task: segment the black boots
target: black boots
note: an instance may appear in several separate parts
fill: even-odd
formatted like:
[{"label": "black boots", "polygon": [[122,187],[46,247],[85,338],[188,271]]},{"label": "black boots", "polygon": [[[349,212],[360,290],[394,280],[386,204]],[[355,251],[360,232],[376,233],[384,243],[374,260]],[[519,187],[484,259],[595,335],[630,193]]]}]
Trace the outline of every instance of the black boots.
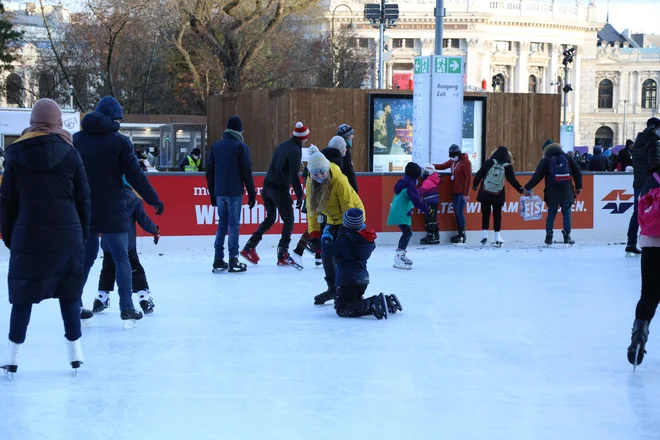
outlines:
[{"label": "black boots", "polygon": [[457,235],[452,237],[451,238],[451,243],[455,244],[464,243],[466,242],[466,238],[465,231],[461,229],[459,229]]},{"label": "black boots", "polygon": [[645,345],[648,339],[649,331],[649,321],[639,319],[635,319],[632,331],[631,343],[627,351],[627,357],[629,362],[636,368],[636,366],[642,363],[645,353]]},{"label": "black boots", "polygon": [[545,244],[548,245],[552,245],[553,243],[553,231],[551,230],[547,231],[546,230]]},{"label": "black boots", "polygon": [[439,228],[437,223],[430,223],[426,225],[426,231],[427,235],[420,240],[420,244],[424,245],[425,244],[440,244],[439,235]]},{"label": "black boots", "polygon": [[564,244],[572,245],[575,244],[575,241],[571,239],[570,231],[568,231],[562,230],[563,240],[564,238]]},{"label": "black boots", "polygon": [[335,285],[328,282],[327,276],[325,279],[328,285],[328,287],[326,291],[314,297],[314,305],[322,305],[331,300],[335,299],[337,295],[337,290]]}]

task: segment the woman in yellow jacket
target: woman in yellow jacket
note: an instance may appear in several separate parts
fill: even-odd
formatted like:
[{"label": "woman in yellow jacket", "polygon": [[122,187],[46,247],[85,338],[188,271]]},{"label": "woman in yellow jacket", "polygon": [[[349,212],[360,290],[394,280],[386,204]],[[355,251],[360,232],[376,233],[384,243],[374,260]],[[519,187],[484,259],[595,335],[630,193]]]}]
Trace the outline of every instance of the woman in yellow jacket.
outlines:
[{"label": "woman in yellow jacket", "polygon": [[[364,213],[364,207],[358,195],[353,189],[339,167],[331,162],[313,145],[309,151],[308,165],[309,175],[307,179],[307,217],[310,242],[313,249],[321,249],[322,241],[334,241],[341,227],[344,212],[352,208],[360,208]],[[321,305],[330,300],[334,300],[336,296],[336,285],[335,262],[333,257],[328,257],[326,252],[322,252],[322,261],[325,274],[325,279],[328,287],[326,291],[314,297],[315,305]],[[321,214],[326,216],[326,225],[322,232],[319,220]]]}]

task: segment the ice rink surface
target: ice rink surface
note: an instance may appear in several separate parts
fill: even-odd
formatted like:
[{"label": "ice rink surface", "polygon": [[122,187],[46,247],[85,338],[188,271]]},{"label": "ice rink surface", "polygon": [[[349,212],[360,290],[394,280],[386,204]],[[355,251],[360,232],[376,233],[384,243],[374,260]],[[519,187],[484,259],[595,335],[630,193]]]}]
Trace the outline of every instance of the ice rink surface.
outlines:
[{"label": "ice rink surface", "polygon": [[[640,289],[639,259],[624,259],[622,246],[577,245],[570,249],[511,243],[501,249],[470,246],[409,247],[413,271],[392,269],[393,246],[379,246],[369,263],[371,282],[367,294],[397,293],[405,310],[385,320],[338,318],[331,305],[314,307],[312,297],[324,289],[323,273],[306,253],[304,271],[274,266],[275,249],[260,246],[261,263],[244,274],[211,274],[212,237],[206,249],[159,252],[152,246],[141,255],[156,303],[155,314],[145,317],[137,329],[122,330],[116,293],[112,295],[111,310],[95,316],[92,326],[83,329],[84,364],[76,378],[68,365],[58,305],[52,300],[35,307],[14,382],[0,376],[0,440],[295,439],[489,439],[523,440],[560,439],[660,439],[660,337],[652,324],[647,357],[634,375],[625,355]],[[7,330],[9,313],[5,280],[0,289],[0,328]],[[85,305],[91,307],[101,263],[98,259],[85,292]],[[0,273],[7,274],[6,252],[0,261]]]}]

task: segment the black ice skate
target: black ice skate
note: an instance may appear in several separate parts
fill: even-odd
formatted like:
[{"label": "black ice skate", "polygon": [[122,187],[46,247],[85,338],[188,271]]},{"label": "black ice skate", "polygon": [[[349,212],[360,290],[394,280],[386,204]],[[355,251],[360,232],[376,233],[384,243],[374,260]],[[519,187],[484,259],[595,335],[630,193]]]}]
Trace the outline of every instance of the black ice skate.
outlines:
[{"label": "black ice skate", "polygon": [[394,314],[398,311],[402,311],[402,307],[401,304],[396,295],[392,294],[390,295],[385,295],[385,297],[387,304],[388,313],[390,314]]},{"label": "black ice skate", "polygon": [[336,297],[336,289],[333,285],[324,292],[314,297],[314,304],[317,305],[323,305],[328,301],[334,300]]},{"label": "black ice skate", "polygon": [[105,291],[99,291],[93,303],[93,307],[92,312],[94,313],[98,313],[102,312],[108,308],[109,308],[109,292]]},{"label": "black ice skate", "polygon": [[569,246],[571,246],[575,244],[575,241],[571,239],[570,231],[566,231],[562,230],[563,239],[563,243]]},{"label": "black ice skate", "polygon": [[215,273],[221,273],[227,270],[228,266],[226,262],[222,259],[220,260],[215,260],[214,259],[212,272]]},{"label": "black ice skate", "polygon": [[388,306],[387,301],[383,293],[380,293],[379,295],[369,298],[369,304],[370,310],[374,317],[379,320],[383,319],[387,319],[388,315]]},{"label": "black ice skate", "polygon": [[452,237],[451,238],[450,240],[452,244],[464,244],[466,241],[466,236],[464,231],[463,230],[459,230],[457,235]]},{"label": "black ice skate", "polygon": [[545,243],[548,247],[549,246],[553,244],[553,231],[548,231],[546,232]]},{"label": "black ice skate", "polygon": [[138,292],[139,304],[144,314],[147,315],[153,313],[155,305],[151,296],[150,295],[150,291],[146,290]]},{"label": "black ice skate", "polygon": [[625,247],[625,256],[629,258],[632,257],[638,257],[640,256],[642,252],[635,246],[629,246],[631,245]]},{"label": "black ice skate", "polygon": [[124,328],[129,329],[133,328],[139,324],[139,320],[143,319],[143,313],[138,312],[134,309],[130,309],[121,311],[121,318],[124,322]]},{"label": "black ice skate", "polygon": [[632,364],[635,372],[637,365],[641,364],[646,353],[645,345],[648,339],[649,329],[649,321],[639,319],[635,319],[632,332],[631,343],[627,351],[627,355],[628,361]]},{"label": "black ice skate", "polygon": [[438,226],[436,222],[435,224],[430,224],[426,226],[426,231],[427,235],[419,241],[423,245],[427,244],[431,245],[440,243],[439,238]]},{"label": "black ice skate", "polygon": [[93,312],[88,309],[82,308],[81,307],[80,319],[81,317],[81,322],[83,326],[87,326],[91,324],[94,315]]},{"label": "black ice skate", "polygon": [[229,267],[228,272],[231,273],[237,273],[246,272],[247,270],[247,266],[246,264],[239,261],[238,258],[230,258],[229,261]]},{"label": "black ice skate", "polygon": [[315,256],[315,266],[317,267],[321,267],[322,265],[322,260],[321,255],[320,253],[316,253]]}]

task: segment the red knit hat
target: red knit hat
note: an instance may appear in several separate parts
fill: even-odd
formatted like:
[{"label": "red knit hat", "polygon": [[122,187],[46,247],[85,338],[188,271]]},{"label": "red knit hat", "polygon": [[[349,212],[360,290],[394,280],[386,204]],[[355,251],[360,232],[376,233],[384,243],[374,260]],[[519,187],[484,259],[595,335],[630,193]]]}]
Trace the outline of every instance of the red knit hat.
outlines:
[{"label": "red knit hat", "polygon": [[297,121],[295,130],[293,132],[293,136],[300,140],[305,140],[309,138],[310,131],[309,130],[306,126],[304,126],[302,122],[298,122]]}]

